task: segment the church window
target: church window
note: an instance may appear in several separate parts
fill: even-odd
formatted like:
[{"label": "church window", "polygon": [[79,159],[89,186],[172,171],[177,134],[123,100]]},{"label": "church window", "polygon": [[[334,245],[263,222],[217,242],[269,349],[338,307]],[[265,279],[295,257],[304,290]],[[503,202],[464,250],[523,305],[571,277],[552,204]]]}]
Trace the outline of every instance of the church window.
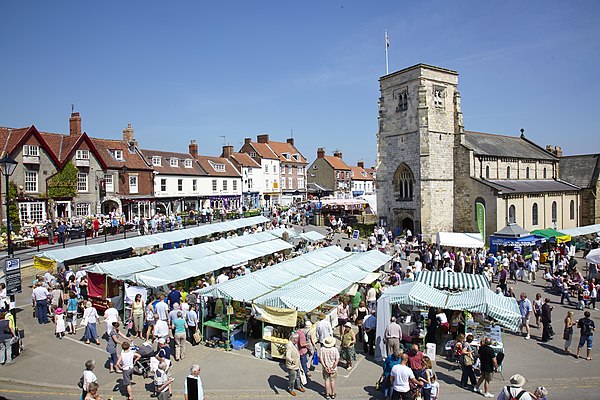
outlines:
[{"label": "church window", "polygon": [[526,179],[529,179],[530,177],[530,169],[528,166],[526,169]]},{"label": "church window", "polygon": [[397,169],[393,180],[394,190],[396,193],[399,200],[412,200],[413,196],[414,186],[414,177],[412,172],[408,166],[403,163]]},{"label": "church window", "polygon": [[486,178],[487,179],[491,178],[490,177],[490,167],[488,166],[487,165],[485,170]]},{"label": "church window", "polygon": [[444,102],[445,94],[444,87],[434,86],[433,91],[433,97],[434,107],[439,108],[444,108]]},{"label": "church window", "polygon": [[396,109],[397,112],[402,111],[406,111],[408,108],[408,91],[409,90],[405,89],[395,94],[398,101]]},{"label": "church window", "polygon": [[570,203],[570,219],[573,220],[575,219],[575,205],[574,200],[571,200]]},{"label": "church window", "polygon": [[514,205],[511,205],[509,208],[508,222],[511,223],[516,223],[516,209]]},{"label": "church window", "polygon": [[557,222],[557,203],[555,200],[552,204],[551,208],[552,222],[555,223]]},{"label": "church window", "polygon": [[534,203],[532,207],[532,224],[533,226],[537,226],[538,224],[538,204],[536,203]]},{"label": "church window", "polygon": [[547,170],[545,167],[543,170],[543,178],[546,179],[547,179]]},{"label": "church window", "polygon": [[506,178],[509,179],[511,178],[511,170],[510,166],[507,166]]}]

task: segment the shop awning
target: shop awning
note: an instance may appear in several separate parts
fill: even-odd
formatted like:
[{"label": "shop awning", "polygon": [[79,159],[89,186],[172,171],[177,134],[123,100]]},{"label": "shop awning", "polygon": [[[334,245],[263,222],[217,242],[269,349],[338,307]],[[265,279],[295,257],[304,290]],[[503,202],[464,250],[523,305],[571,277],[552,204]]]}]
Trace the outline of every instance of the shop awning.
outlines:
[{"label": "shop awning", "polygon": [[547,229],[543,229],[535,230],[531,232],[532,234],[547,238],[547,239],[551,239],[555,238],[556,242],[558,244],[571,241],[571,236],[565,234],[554,229],[548,228]]},{"label": "shop awning", "polygon": [[446,308],[448,293],[437,289],[429,285],[417,281],[394,286],[388,289],[381,295],[379,301],[384,301],[386,298],[389,304],[402,304],[423,307],[433,307]]},{"label": "shop awning", "polygon": [[467,233],[445,232],[439,232],[437,235],[437,242],[438,246],[452,247],[459,248],[483,248],[484,244],[480,233]]},{"label": "shop awning", "polygon": [[490,288],[488,280],[482,275],[456,272],[436,271],[429,271],[425,270],[415,274],[415,281],[423,283],[429,286],[441,289],[459,289],[461,290],[468,289]]},{"label": "shop awning", "polygon": [[44,251],[36,254],[36,257],[41,257],[63,263],[67,265],[76,264],[78,259],[93,257],[99,257],[105,254],[137,248],[149,247],[167,244],[195,238],[204,237],[217,233],[226,232],[248,227],[268,222],[268,219],[262,216],[255,216],[253,217],[245,218],[210,224],[185,229],[142,236],[125,239],[121,239],[103,243],[62,249]]},{"label": "shop awning", "polygon": [[562,233],[573,237],[588,235],[599,233],[600,233],[600,224],[596,224],[594,225],[589,225],[581,227],[566,229],[561,230]]}]

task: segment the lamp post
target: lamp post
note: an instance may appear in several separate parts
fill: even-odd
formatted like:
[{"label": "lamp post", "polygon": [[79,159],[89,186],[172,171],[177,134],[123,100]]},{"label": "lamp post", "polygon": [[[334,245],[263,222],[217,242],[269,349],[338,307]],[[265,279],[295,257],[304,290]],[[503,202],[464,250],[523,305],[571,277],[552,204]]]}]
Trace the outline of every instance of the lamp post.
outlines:
[{"label": "lamp post", "polygon": [[[9,178],[14,172],[18,163],[8,153],[4,158],[0,159],[0,166],[2,174],[5,176],[5,187],[6,195],[5,197],[7,229],[7,259],[13,255],[11,232],[11,226],[9,214]],[[10,295],[11,309],[11,313],[13,317],[13,320],[15,331],[17,326],[16,323],[15,295],[11,293]],[[8,266],[5,270],[7,282],[8,285]],[[10,262],[6,259],[6,265]],[[20,274],[19,279],[20,281]]]}]

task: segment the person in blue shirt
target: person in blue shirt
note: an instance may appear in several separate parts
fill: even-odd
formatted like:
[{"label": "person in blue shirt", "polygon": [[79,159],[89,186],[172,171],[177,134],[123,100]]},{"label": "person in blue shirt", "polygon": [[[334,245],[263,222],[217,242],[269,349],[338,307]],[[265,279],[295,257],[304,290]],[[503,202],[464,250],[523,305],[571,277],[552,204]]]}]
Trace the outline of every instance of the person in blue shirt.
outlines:
[{"label": "person in blue shirt", "polygon": [[390,397],[391,393],[390,378],[391,371],[394,366],[400,364],[402,359],[402,352],[400,349],[396,349],[394,353],[389,355],[385,360],[383,366],[383,371],[382,376],[380,380],[384,393],[386,399]]},{"label": "person in blue shirt", "polygon": [[175,287],[175,285],[170,285],[170,291],[167,298],[167,302],[171,310],[173,307],[175,303],[180,304],[182,295],[181,294]]}]

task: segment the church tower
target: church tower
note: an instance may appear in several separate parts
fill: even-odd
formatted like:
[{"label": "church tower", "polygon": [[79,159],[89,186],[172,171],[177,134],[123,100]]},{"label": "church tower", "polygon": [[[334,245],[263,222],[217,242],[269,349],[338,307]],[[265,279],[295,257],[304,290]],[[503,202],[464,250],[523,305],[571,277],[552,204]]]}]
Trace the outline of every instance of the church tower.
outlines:
[{"label": "church tower", "polygon": [[457,89],[458,75],[456,71],[423,64],[418,64],[380,78],[380,90],[378,124],[377,202],[380,219],[386,220],[389,229],[410,229],[413,234],[422,233],[425,238],[432,239],[438,231],[453,231],[454,210],[454,149],[460,142],[463,126],[459,95]]}]

